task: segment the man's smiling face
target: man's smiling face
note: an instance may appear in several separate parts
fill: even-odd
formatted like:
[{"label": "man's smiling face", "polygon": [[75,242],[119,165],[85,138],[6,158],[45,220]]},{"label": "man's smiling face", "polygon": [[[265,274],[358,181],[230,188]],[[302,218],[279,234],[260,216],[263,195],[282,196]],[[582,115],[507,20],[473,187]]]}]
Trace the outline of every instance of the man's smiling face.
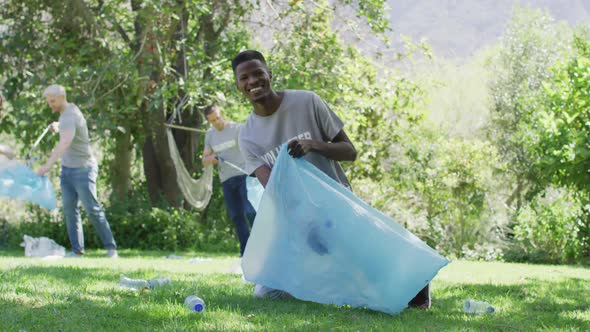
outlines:
[{"label": "man's smiling face", "polygon": [[272,94],[271,81],[272,83],[272,75],[264,63],[258,60],[251,60],[242,63],[236,67],[235,74],[237,87],[252,103],[260,103]]}]

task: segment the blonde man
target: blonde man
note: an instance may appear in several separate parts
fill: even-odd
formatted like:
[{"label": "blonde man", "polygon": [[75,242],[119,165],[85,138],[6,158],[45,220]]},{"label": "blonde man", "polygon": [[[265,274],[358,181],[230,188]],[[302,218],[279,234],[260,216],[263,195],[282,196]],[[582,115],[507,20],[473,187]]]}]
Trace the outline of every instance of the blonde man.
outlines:
[{"label": "blonde man", "polygon": [[68,257],[81,257],[84,253],[84,239],[79,207],[80,200],[84,207],[107,251],[107,257],[118,258],[116,244],[109,224],[105,216],[104,211],[97,199],[96,188],[96,180],[98,172],[98,166],[91,149],[86,121],[80,109],[74,104],[67,101],[65,87],[54,84],[45,89],[43,96],[54,113],[60,113],[59,122],[52,123],[52,131],[59,132],[59,142],[51,154],[48,160],[36,173],[40,176],[44,176],[61,157],[61,182],[63,210],[73,253],[68,253]]}]

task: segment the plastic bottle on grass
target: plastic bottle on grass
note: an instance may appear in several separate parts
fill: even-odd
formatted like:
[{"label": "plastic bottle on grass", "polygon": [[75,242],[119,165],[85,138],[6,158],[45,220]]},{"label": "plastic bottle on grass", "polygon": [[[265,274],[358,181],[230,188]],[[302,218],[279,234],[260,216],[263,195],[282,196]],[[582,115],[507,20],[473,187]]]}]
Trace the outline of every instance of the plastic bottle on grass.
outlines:
[{"label": "plastic bottle on grass", "polygon": [[122,288],[133,289],[138,290],[146,288],[150,287],[149,286],[148,281],[143,279],[134,279],[128,278],[124,276],[120,276],[120,280],[119,287]]},{"label": "plastic bottle on grass", "polygon": [[158,287],[166,285],[171,284],[171,280],[169,278],[165,277],[161,277],[159,278],[154,278],[148,281],[148,284],[150,289],[155,289],[153,288]]},{"label": "plastic bottle on grass", "polygon": [[470,299],[464,302],[464,310],[466,313],[475,314],[493,313],[496,310],[489,303],[485,302],[481,302]]},{"label": "plastic bottle on grass", "polygon": [[198,297],[193,295],[194,296],[188,296],[185,300],[184,305],[190,310],[194,312],[200,312],[204,311],[205,307],[205,303],[202,299]]},{"label": "plastic bottle on grass", "polygon": [[168,259],[182,259],[185,257],[173,254],[170,254],[165,257]]}]

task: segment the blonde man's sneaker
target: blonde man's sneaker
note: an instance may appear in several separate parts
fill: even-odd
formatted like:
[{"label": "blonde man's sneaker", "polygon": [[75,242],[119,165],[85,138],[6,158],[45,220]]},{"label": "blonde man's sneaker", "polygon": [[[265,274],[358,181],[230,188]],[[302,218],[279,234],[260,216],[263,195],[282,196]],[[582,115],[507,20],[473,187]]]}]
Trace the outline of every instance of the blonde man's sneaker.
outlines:
[{"label": "blonde man's sneaker", "polygon": [[83,254],[74,252],[70,252],[68,253],[63,257],[68,258],[79,258],[83,257]]},{"label": "blonde man's sneaker", "polygon": [[119,258],[118,254],[116,249],[109,249],[108,251],[107,249],[106,257],[109,258]]}]

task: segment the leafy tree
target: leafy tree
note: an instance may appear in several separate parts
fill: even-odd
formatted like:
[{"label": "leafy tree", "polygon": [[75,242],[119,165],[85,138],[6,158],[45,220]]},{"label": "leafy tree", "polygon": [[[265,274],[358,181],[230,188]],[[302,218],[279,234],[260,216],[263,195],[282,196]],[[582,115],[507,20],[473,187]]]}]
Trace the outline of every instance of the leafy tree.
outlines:
[{"label": "leafy tree", "polygon": [[[492,215],[488,197],[493,187],[492,173],[497,159],[495,148],[487,142],[451,139],[425,124],[423,113],[424,97],[420,84],[390,70],[380,67],[363,57],[353,48],[345,47],[337,35],[330,30],[331,21],[330,8],[322,5],[293,9],[288,15],[296,23],[280,35],[269,60],[275,82],[279,88],[310,89],[321,95],[346,123],[345,129],[359,151],[357,163],[344,164],[352,179],[356,193],[416,231],[430,244],[446,253],[459,257],[480,243],[492,243],[494,223],[490,222]],[[419,225],[415,221],[423,213],[425,222]],[[400,218],[400,211],[404,211],[409,216]]]},{"label": "leafy tree", "polygon": [[590,131],[590,40],[585,40],[578,36],[574,42],[576,52],[565,65],[555,67],[553,79],[544,85],[544,91],[547,95],[547,107],[540,110],[537,124],[540,128],[538,145],[536,145],[539,157],[540,173],[545,174],[547,179],[560,185],[570,186],[580,191],[590,192]]},{"label": "leafy tree", "polygon": [[[4,75],[6,96],[14,106],[19,130],[14,132],[20,140],[31,142],[50,117],[38,93],[47,83],[58,82],[72,88],[72,97],[85,111],[93,128],[105,134],[101,141],[107,144],[107,156],[112,156],[110,169],[113,191],[118,198],[125,198],[131,187],[131,165],[134,151],[142,161],[152,205],[164,198],[168,204],[179,206],[181,199],[174,177],[175,172],[169,154],[164,123],[179,107],[185,126],[202,127],[204,121],[197,110],[213,100],[234,81],[227,61],[249,43],[244,20],[269,2],[202,0],[178,0],[172,1],[138,0],[91,1],[71,0],[60,2],[41,0],[20,1],[5,1],[0,9],[0,25],[8,27],[1,34],[4,41],[0,47],[0,70]],[[375,32],[386,30],[386,20],[382,11],[383,1],[375,0],[340,1],[355,7],[360,17],[364,17]],[[187,168],[193,171],[198,169],[196,158],[201,138],[200,134],[177,131],[175,138]],[[288,1],[276,6],[286,12],[315,1]],[[42,147],[47,151],[49,144]]]},{"label": "leafy tree", "polygon": [[590,34],[579,34],[574,39],[574,51],[571,57],[564,63],[555,67],[553,79],[544,84],[544,91],[546,95],[546,106],[541,109],[535,125],[538,130],[538,143],[529,147],[538,157],[537,168],[541,178],[550,184],[572,188],[579,193],[584,215],[578,222],[580,243],[586,257],[590,257],[590,211],[588,207],[590,203],[590,57]]},{"label": "leafy tree", "polygon": [[569,47],[570,31],[565,25],[556,24],[549,15],[539,10],[521,9],[517,7],[502,37],[498,54],[492,60],[491,70],[494,74],[490,87],[492,97],[490,139],[495,143],[506,166],[504,170],[509,182],[515,182],[515,187],[507,202],[508,206],[515,204],[517,211],[523,204],[523,200],[542,188],[536,181],[537,177],[532,166],[535,162],[534,157],[527,150],[531,137],[530,125],[534,120],[536,110],[539,109],[543,94],[542,82],[551,77],[550,67],[563,56]]},{"label": "leafy tree", "polygon": [[384,162],[389,158],[389,145],[398,138],[399,133],[396,127],[405,122],[413,124],[421,120],[421,115],[411,109],[421,94],[418,85],[389,70],[381,67],[361,54],[353,47],[346,47],[338,35],[330,29],[333,19],[331,13],[333,9],[324,5],[306,7],[302,6],[290,11],[289,16],[295,23],[289,27],[287,38],[277,37],[278,41],[272,50],[270,60],[274,75],[275,82],[278,88],[303,89],[312,90],[321,96],[346,123],[345,129],[358,151],[358,161],[353,164],[346,165],[349,174],[354,178],[370,177],[377,181],[385,175]]}]

